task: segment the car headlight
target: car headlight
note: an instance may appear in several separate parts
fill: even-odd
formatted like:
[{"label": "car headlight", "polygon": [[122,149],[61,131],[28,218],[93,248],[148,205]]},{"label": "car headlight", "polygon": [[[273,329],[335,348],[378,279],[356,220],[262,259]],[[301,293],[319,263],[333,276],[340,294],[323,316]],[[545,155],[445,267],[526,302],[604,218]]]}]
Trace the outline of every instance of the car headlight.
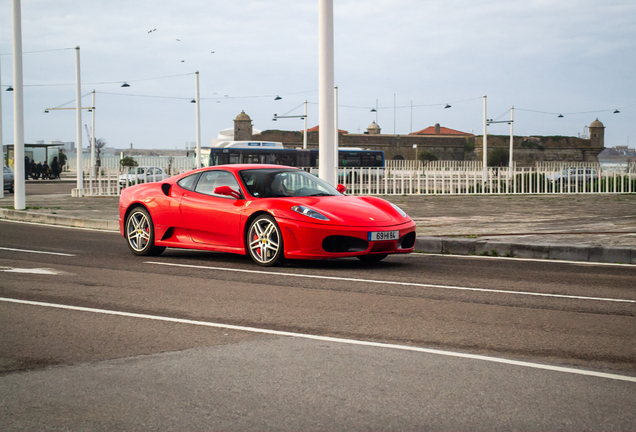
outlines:
[{"label": "car headlight", "polygon": [[296,212],[309,217],[325,221],[330,221],[327,217],[320,213],[308,207],[300,205],[296,205],[298,206],[293,206],[291,209]]},{"label": "car headlight", "polygon": [[393,208],[403,217],[407,217],[407,214],[400,208],[396,205],[392,203],[390,203]]}]

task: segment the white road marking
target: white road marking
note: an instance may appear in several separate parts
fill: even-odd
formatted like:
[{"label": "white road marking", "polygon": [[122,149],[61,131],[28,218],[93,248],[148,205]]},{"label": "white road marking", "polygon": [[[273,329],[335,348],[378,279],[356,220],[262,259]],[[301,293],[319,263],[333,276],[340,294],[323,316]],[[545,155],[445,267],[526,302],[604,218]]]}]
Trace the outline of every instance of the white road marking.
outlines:
[{"label": "white road marking", "polygon": [[41,223],[22,221],[18,221],[0,218],[0,222],[5,222],[23,224],[35,225],[56,228],[60,228],[82,230],[96,232],[113,233],[120,234],[120,230],[109,230],[90,228],[69,226],[63,225],[58,225],[46,223]]},{"label": "white road marking", "polygon": [[63,256],[67,256],[72,257],[77,255],[71,254],[54,252],[42,251],[29,250],[19,249],[14,248],[0,247],[0,250],[4,250],[18,252],[32,253],[41,254],[45,254]]},{"label": "white road marking", "polygon": [[473,258],[482,259],[524,261],[547,263],[568,264],[596,266],[618,266],[635,268],[636,264],[616,263],[593,262],[585,261],[557,260],[551,259],[512,257],[494,256],[472,255],[442,254],[420,252],[416,252],[412,254],[395,254],[391,256],[409,257],[416,256],[421,257],[434,256],[469,259],[475,259]]},{"label": "white road marking", "polygon": [[636,300],[626,299],[618,299],[597,297],[575,296],[571,295],[516,291],[491,289],[430,284],[380,280],[376,280],[352,278],[329,276],[302,274],[296,274],[255,270],[228,268],[204,266],[182,264],[162,262],[156,262],[148,261],[143,263],[149,264],[180,267],[210,270],[227,271],[293,277],[322,279],[329,280],[345,281],[369,283],[380,284],[408,286],[456,290],[486,292],[519,295],[560,298],[583,300],[632,303],[636,303]]},{"label": "white road marking", "polygon": [[46,268],[20,268],[4,267],[0,267],[0,272],[23,273],[27,274],[50,275],[56,275],[64,273],[54,269]]},{"label": "white road marking", "polygon": [[636,382],[636,377],[557,366],[479,355],[401,345],[340,338],[273,330],[258,328],[184,319],[153,315],[92,308],[65,305],[0,297],[0,301],[4,302],[61,309],[102,314],[169,322],[249,332],[330,342],[352,345],[356,345],[416,352],[460,358],[485,361],[496,363],[553,371],[624,381]]}]

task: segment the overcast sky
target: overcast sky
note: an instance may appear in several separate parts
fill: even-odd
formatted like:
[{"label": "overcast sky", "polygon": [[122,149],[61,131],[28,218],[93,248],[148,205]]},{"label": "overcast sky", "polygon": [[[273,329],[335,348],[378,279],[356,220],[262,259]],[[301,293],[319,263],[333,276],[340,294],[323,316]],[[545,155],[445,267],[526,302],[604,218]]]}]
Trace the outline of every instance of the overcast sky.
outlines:
[{"label": "overcast sky", "polygon": [[[335,56],[335,82],[339,89],[339,128],[361,134],[377,116],[369,110],[379,103],[378,121],[383,133],[407,134],[436,124],[482,135],[482,95],[488,95],[488,118],[508,119],[510,106],[515,106],[515,135],[579,135],[597,117],[606,125],[606,147],[636,143],[636,0],[334,0]],[[302,119],[272,120],[273,114],[300,115],[304,99],[309,101],[308,127],[318,125],[318,0],[211,0],[147,1],[91,0],[22,0],[25,101],[25,141],[76,140],[75,111],[54,111],[44,115],[44,108],[59,106],[75,99],[74,50],[65,48],[81,47],[82,94],[97,90],[97,136],[115,148],[184,148],[186,142],[195,142],[194,71],[200,70],[202,133],[203,146],[222,129],[233,126],[233,119],[244,109],[257,129],[303,130]],[[5,86],[13,83],[11,0],[0,0],[0,47],[4,144],[13,142],[13,101]],[[491,134],[509,135],[508,124],[488,126]],[[83,112],[83,122],[90,126],[90,113]],[[90,96],[84,97],[83,106],[90,106]],[[125,81],[132,87],[120,88]]]}]

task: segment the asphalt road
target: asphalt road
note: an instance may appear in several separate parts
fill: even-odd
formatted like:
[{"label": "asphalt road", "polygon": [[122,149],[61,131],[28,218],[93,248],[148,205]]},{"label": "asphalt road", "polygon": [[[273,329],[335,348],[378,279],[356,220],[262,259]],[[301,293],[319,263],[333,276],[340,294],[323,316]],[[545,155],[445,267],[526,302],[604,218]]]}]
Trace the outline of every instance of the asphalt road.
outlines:
[{"label": "asphalt road", "polygon": [[371,266],[354,259],[292,263],[277,269],[261,269],[245,257],[224,254],[171,250],[156,258],[134,257],[118,234],[0,221],[0,429],[7,430],[390,430],[634,430],[636,426],[636,267],[426,255],[395,256]]}]

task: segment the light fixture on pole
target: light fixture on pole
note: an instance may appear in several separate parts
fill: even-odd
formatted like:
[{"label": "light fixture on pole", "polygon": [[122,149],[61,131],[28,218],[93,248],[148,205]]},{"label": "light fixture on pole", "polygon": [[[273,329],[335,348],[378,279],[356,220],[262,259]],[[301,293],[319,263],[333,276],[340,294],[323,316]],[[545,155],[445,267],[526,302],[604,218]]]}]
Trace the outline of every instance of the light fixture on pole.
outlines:
[{"label": "light fixture on pole", "polygon": [[620,112],[617,108],[613,113],[613,114],[620,113]]},{"label": "light fixture on pole", "polygon": [[14,90],[12,86],[10,85],[5,91],[13,92]]},{"label": "light fixture on pole", "polygon": [[130,87],[130,85],[125,82],[120,86],[123,87]]},{"label": "light fixture on pole", "polygon": [[564,117],[561,113],[560,115],[559,113],[558,118],[563,118]]},{"label": "light fixture on pole", "polygon": [[447,105],[443,108],[446,109],[453,107],[449,104],[445,104]]},{"label": "light fixture on pole", "polygon": [[280,100],[283,98],[277,95],[274,100]]}]

